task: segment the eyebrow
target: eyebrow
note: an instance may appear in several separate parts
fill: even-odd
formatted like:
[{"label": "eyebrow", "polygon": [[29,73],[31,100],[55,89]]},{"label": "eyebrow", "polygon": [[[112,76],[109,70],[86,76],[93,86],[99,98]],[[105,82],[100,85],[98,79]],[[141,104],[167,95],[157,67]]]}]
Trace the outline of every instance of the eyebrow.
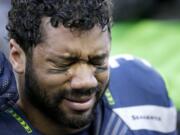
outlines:
[{"label": "eyebrow", "polygon": [[78,60],[78,57],[74,56],[68,56],[58,55],[54,55],[50,58],[47,58],[47,61],[54,62],[56,62],[56,60],[60,60],[69,61],[74,61]]},{"label": "eyebrow", "polygon": [[[50,58],[47,58],[47,61],[53,62],[57,62],[58,60],[71,61],[77,61],[81,59],[77,56],[71,56],[73,55],[69,56],[58,55],[54,55]],[[93,55],[88,57],[89,60],[87,61],[92,61],[94,59],[103,59],[109,56],[109,54],[107,53],[101,53],[103,54]]]},{"label": "eyebrow", "polygon": [[92,60],[93,59],[103,59],[109,56],[109,54],[107,53],[103,53],[101,54],[88,57]]}]

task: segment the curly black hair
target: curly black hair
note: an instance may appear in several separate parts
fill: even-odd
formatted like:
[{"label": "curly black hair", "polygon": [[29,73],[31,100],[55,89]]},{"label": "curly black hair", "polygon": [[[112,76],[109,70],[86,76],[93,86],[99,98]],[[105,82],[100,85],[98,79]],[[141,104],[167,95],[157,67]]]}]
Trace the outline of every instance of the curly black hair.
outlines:
[{"label": "curly black hair", "polygon": [[12,7],[9,12],[8,17],[8,22],[7,27],[9,39],[14,38],[21,47],[26,53],[30,48],[34,47],[41,42],[41,38],[42,34],[41,35],[40,29],[41,21],[43,17],[50,17],[50,22],[53,27],[57,27],[62,24],[65,28],[76,29],[80,31],[84,31],[92,29],[95,25],[99,25],[103,30],[107,27],[110,33],[112,19],[111,6],[111,0],[11,0]]}]

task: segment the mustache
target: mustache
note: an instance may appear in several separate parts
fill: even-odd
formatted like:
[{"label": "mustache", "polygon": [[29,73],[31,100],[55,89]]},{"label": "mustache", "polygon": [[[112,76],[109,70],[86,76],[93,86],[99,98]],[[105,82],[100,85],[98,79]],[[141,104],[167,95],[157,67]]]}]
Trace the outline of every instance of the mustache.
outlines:
[{"label": "mustache", "polygon": [[75,97],[82,96],[89,96],[97,92],[98,91],[98,87],[94,87],[96,88],[84,89],[74,89],[65,91],[65,95],[68,95],[66,96],[70,95],[77,96]]},{"label": "mustache", "polygon": [[87,97],[92,95],[93,94],[98,92],[99,90],[99,88],[97,87],[93,87],[95,88],[83,89],[70,89],[61,91],[60,89],[59,94],[58,92],[54,98],[56,101],[57,102],[65,98],[74,98]]}]

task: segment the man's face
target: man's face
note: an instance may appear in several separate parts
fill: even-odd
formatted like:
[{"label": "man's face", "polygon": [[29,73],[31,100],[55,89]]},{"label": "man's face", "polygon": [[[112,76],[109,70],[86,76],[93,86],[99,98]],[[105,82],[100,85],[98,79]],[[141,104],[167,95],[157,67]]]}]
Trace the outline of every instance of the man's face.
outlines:
[{"label": "man's face", "polygon": [[64,26],[60,26],[57,28],[53,28],[48,21],[48,19],[44,19],[42,24],[43,32],[43,36],[42,43],[38,44],[32,51],[32,58],[27,58],[26,70],[25,77],[25,95],[32,104],[34,106],[42,112],[46,116],[55,122],[65,127],[74,128],[80,128],[85,126],[91,122],[94,114],[95,107],[99,99],[102,95],[108,83],[109,77],[108,60],[110,48],[110,40],[108,31],[103,32],[97,25],[91,30],[80,33],[76,31],[72,31]]}]

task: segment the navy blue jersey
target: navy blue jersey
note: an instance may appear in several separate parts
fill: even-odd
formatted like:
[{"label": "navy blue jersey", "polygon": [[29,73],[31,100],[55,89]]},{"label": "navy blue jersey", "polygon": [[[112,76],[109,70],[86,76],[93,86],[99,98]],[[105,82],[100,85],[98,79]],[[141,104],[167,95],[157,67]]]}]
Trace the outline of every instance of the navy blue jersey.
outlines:
[{"label": "navy blue jersey", "polygon": [[12,68],[9,62],[6,58],[2,52],[0,52],[0,111],[5,109],[7,106],[8,108],[8,104],[11,104],[18,99],[18,95],[17,91],[15,78],[13,73]]},{"label": "navy blue jersey", "polygon": [[[133,132],[133,134],[142,135],[160,135],[166,134],[170,135],[172,134],[176,134],[176,130],[177,114],[176,110],[173,104],[169,98],[164,80],[162,78],[153,68],[148,62],[142,59],[136,58],[130,55],[124,55],[122,56],[117,56],[110,59],[111,70],[110,83],[109,90],[106,91],[106,97],[107,101],[111,107],[113,112],[119,116],[127,125],[130,128],[127,130]],[[129,135],[129,133],[126,134]]]},{"label": "navy blue jersey", "polygon": [[[110,84],[104,95],[97,106],[96,110],[96,114],[94,120],[88,128],[74,135],[176,135],[176,110],[173,105],[168,96],[166,88],[163,80],[159,74],[146,62],[130,56],[127,57],[120,57],[114,58],[110,60],[111,70]],[[0,113],[0,135],[42,135],[38,130],[33,127],[20,110],[17,106],[12,106],[5,110]]]}]

